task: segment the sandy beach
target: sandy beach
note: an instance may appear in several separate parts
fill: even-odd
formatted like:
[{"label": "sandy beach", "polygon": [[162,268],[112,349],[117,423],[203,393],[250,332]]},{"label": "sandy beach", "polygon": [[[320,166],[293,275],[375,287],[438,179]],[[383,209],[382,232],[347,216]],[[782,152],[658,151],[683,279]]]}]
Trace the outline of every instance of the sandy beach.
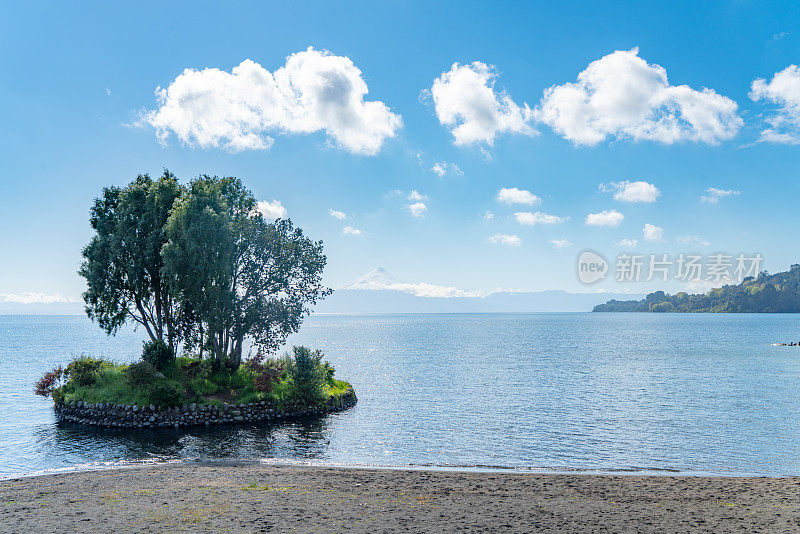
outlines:
[{"label": "sandy beach", "polygon": [[666,532],[705,531],[787,532],[800,530],[800,478],[741,478],[666,476],[542,474],[458,472],[284,466],[183,464],[40,476],[0,482],[0,531],[7,532],[264,532],[528,531],[561,529],[565,531],[639,531]]}]

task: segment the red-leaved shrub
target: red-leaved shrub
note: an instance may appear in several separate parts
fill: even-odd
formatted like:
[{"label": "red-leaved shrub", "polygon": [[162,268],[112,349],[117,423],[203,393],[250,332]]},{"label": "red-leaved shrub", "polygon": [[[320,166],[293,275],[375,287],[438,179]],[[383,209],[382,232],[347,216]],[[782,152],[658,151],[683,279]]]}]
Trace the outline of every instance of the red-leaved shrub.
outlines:
[{"label": "red-leaved shrub", "polygon": [[35,394],[47,397],[52,395],[53,390],[59,387],[60,382],[63,375],[63,370],[60,366],[44,374],[35,384]]},{"label": "red-leaved shrub", "polygon": [[285,370],[284,362],[266,358],[259,349],[254,357],[244,362],[244,367],[254,374],[253,385],[256,390],[262,392],[269,392],[274,384],[278,382],[282,376]]}]

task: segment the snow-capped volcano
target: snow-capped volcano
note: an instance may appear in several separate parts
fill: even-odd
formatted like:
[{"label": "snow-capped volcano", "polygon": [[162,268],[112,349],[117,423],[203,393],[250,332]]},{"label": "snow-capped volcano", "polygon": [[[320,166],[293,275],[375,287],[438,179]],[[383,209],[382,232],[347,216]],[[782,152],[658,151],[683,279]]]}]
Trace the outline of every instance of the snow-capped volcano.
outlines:
[{"label": "snow-capped volcano", "polygon": [[355,281],[340,288],[340,290],[365,289],[385,289],[389,286],[400,283],[398,280],[382,267],[378,267],[360,277]]},{"label": "snow-capped volcano", "polygon": [[404,292],[420,297],[445,298],[462,297],[480,297],[487,296],[490,292],[474,290],[465,290],[453,287],[435,285],[423,282],[405,283],[398,280],[382,267],[378,267],[349,284],[343,286],[338,290],[384,290]]}]

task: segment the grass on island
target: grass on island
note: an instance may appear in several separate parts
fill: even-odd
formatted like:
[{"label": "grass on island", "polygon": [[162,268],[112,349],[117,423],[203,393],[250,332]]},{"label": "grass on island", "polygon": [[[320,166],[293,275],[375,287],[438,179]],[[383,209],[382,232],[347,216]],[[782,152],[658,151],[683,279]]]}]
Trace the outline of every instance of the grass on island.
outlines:
[{"label": "grass on island", "polygon": [[44,396],[51,395],[56,402],[83,401],[89,403],[105,403],[131,405],[154,405],[164,407],[195,403],[207,405],[240,404],[264,401],[278,409],[294,406],[312,407],[325,404],[330,397],[343,395],[352,389],[351,384],[334,378],[334,368],[322,359],[322,352],[294,346],[293,352],[276,358],[264,358],[260,353],[246,361],[236,369],[218,365],[212,360],[201,360],[190,357],[171,358],[159,365],[160,371],[147,360],[128,365],[85,356],[74,359],[65,369],[58,368],[45,375],[37,384],[37,393]]}]

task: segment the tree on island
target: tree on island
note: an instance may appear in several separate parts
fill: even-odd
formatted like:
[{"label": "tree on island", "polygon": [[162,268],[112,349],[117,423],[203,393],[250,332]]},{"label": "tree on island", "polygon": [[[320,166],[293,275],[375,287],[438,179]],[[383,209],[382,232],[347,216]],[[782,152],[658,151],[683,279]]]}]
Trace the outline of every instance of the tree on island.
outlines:
[{"label": "tree on island", "polygon": [[83,261],[79,273],[87,281],[87,289],[83,295],[87,315],[94,320],[110,335],[115,334],[121,326],[130,320],[145,328],[151,342],[162,341],[174,350],[179,340],[179,324],[182,319],[182,305],[173,296],[164,282],[161,250],[166,241],[164,228],[176,199],[183,195],[184,191],[173,174],[166,170],[159,179],[153,180],[146,174],[140,175],[125,188],[109,187],[104,189],[101,197],[96,199],[90,213],[90,224],[95,233],[89,244],[83,250]]},{"label": "tree on island", "polygon": [[217,365],[239,368],[245,338],[250,338],[261,350],[274,351],[298,328],[312,305],[332,291],[321,284],[321,274],[326,262],[321,243],[310,240],[286,218],[268,223],[257,209],[255,197],[238,179],[201,176],[183,188],[168,170],[157,182],[142,174],[125,188],[106,188],[92,207],[90,222],[96,234],[83,253],[85,259],[80,270],[89,287],[84,294],[87,314],[111,335],[129,320],[145,328],[151,340],[149,348],[164,342],[174,356],[180,343],[186,349],[210,350]]},{"label": "tree on island", "polygon": [[217,362],[236,368],[241,364],[244,338],[249,336],[261,348],[271,352],[281,346],[288,335],[298,330],[303,317],[309,313],[308,306],[331,293],[321,285],[321,274],[326,262],[321,243],[311,241],[287,219],[267,223],[256,207],[256,198],[237,179],[202,176],[190,184],[187,194],[176,205],[166,225],[167,242],[162,251],[168,283],[175,297],[193,311],[195,316],[194,330],[199,346],[208,345]]}]

